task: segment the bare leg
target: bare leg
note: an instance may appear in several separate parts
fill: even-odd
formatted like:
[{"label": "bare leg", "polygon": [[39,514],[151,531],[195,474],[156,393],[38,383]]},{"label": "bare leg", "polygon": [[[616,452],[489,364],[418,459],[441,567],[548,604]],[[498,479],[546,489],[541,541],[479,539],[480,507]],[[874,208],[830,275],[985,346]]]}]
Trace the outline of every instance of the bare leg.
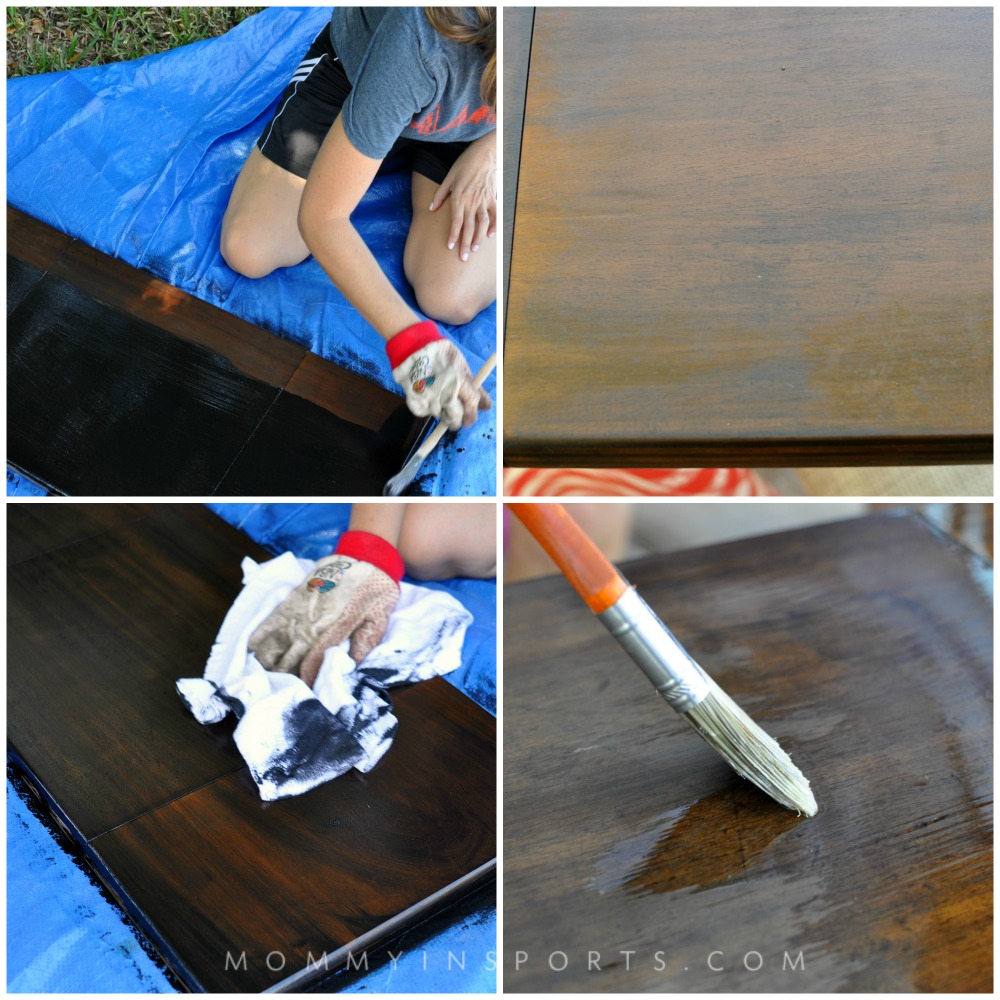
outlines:
[{"label": "bare leg", "polygon": [[221,252],[228,265],[243,276],[254,278],[263,277],[277,268],[292,266],[306,259],[310,253],[298,230],[297,215],[305,180],[280,167],[265,157],[254,146],[238,177],[223,220]]},{"label": "bare leg", "polygon": [[496,575],[496,505],[492,503],[439,503],[406,504],[398,547],[411,577],[426,580],[443,580],[458,576],[488,578]]},{"label": "bare leg", "polygon": [[419,308],[430,318],[452,325],[461,325],[468,322],[496,299],[497,237],[483,239],[477,252],[471,254],[468,261],[461,261],[456,250],[449,250],[447,246],[451,218],[448,200],[433,214],[428,208],[439,185],[415,172],[412,179],[413,217],[404,252],[404,271],[414,290]]}]

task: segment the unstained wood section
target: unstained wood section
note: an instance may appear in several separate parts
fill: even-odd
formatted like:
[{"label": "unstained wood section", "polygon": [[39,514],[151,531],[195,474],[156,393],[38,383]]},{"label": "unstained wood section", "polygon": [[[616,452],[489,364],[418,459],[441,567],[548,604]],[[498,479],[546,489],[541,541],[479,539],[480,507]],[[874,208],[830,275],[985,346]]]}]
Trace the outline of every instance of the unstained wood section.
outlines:
[{"label": "unstained wood section", "polygon": [[304,970],[312,954],[316,977],[337,969],[334,953],[367,935],[359,951],[426,918],[489,878],[496,852],[495,719],[442,679],[391,692],[399,729],[394,745],[371,773],[350,773],[294,799],[263,803],[232,740],[232,719],[205,728],[192,719],[173,687],[177,678],[200,675],[219,627],[241,584],[240,559],[268,557],[262,549],[203,507],[192,505],[12,505],[8,515],[8,543],[21,557],[8,571],[8,737],[10,748],[118,897],[189,989],[258,992]]},{"label": "unstained wood section", "polygon": [[820,812],[809,820],[784,809],[739,777],[668,707],[560,577],[507,587],[504,611],[504,987],[507,992],[992,992],[992,568],[915,516],[880,516],[646,559],[623,567],[627,577],[705,669],[787,750],[811,781]]},{"label": "unstained wood section", "polygon": [[549,8],[536,10],[519,172],[505,342],[505,463],[519,465],[920,464],[992,460],[992,11],[987,8],[849,9]]}]

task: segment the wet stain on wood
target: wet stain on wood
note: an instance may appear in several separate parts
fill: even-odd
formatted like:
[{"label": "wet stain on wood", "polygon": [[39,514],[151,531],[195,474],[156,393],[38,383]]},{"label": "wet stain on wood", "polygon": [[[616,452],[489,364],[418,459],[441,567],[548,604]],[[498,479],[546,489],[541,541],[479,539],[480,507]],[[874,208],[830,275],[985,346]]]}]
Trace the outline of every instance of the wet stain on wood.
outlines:
[{"label": "wet stain on wood", "polygon": [[[441,679],[392,692],[399,729],[395,745],[370,773],[351,773],[297,798],[264,804],[231,741],[231,723],[202,728],[186,712],[172,685],[176,677],[200,675],[219,624],[240,588],[240,561],[245,554],[263,560],[267,553],[201,506],[165,504],[147,511],[115,507],[15,505],[8,515],[8,534],[24,557],[9,572],[8,735],[13,756],[77,839],[91,863],[189,990],[256,991],[280,984],[315,961],[314,979],[336,971],[354,942],[359,953],[438,911],[493,878],[495,850],[495,719]],[[46,536],[44,515],[61,512],[55,536]],[[65,522],[72,510],[80,518],[76,526]]]},{"label": "wet stain on wood", "polygon": [[8,461],[52,492],[76,495],[303,495],[380,495],[384,482],[398,471],[424,423],[407,411],[401,397],[292,343],[268,333],[9,209],[8,358]]},{"label": "wet stain on wood", "polygon": [[781,809],[740,779],[663,704],[563,581],[551,578],[506,588],[504,718],[504,986],[506,991],[657,992],[992,991],[992,568],[914,515],[873,517],[643,560],[625,567],[628,578],[711,675],[785,747],[812,782],[820,813],[807,820]]}]

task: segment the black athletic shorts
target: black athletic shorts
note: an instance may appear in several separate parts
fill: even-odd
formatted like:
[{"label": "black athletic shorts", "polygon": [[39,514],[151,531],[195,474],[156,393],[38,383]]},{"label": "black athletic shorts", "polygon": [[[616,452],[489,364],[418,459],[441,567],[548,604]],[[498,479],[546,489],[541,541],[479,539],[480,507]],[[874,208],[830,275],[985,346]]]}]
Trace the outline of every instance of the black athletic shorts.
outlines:
[{"label": "black athletic shorts", "polygon": [[[327,25],[315,39],[282,95],[273,118],[257,142],[257,146],[268,159],[303,179],[307,178],[320,146],[340,111],[351,90],[351,84],[333,48]],[[412,169],[437,184],[442,183],[451,167],[469,143],[461,142],[432,142],[400,137],[385,159],[401,154],[410,157]]]}]

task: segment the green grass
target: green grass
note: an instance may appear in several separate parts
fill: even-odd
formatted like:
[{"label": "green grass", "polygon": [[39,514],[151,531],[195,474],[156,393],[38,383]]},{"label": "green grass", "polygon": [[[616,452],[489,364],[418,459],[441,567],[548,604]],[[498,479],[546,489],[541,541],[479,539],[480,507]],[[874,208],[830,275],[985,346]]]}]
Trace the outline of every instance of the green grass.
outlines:
[{"label": "green grass", "polygon": [[127,60],[166,50],[225,33],[245,18],[264,8],[256,7],[7,7],[7,78]]}]

